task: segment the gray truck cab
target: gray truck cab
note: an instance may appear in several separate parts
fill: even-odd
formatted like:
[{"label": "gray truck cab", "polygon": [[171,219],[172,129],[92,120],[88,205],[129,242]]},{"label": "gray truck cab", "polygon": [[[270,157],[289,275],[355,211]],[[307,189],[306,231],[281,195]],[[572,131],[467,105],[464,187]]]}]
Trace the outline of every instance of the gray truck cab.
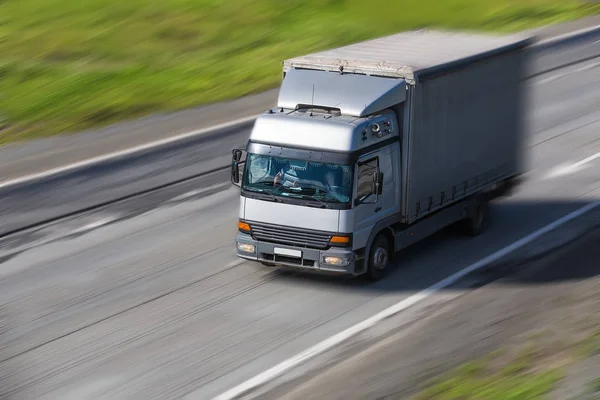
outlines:
[{"label": "gray truck cab", "polygon": [[[398,118],[392,108],[404,99],[406,88],[402,80],[316,71],[290,70],[284,80],[277,107],[257,118],[246,149],[247,154],[242,173],[233,180],[241,185],[240,224],[237,240],[237,256],[271,265],[300,266],[322,271],[357,274],[356,265],[362,255],[356,251],[365,248],[373,227],[379,221],[398,212],[400,195],[395,165],[399,162],[400,150]],[[234,162],[242,160],[238,149],[234,158]]]}]

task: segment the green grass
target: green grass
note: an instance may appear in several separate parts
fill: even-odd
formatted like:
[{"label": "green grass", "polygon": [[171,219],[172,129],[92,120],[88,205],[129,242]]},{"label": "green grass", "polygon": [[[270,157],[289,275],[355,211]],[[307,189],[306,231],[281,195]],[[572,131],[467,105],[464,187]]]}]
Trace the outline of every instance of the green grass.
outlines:
[{"label": "green grass", "polygon": [[204,103],[236,97],[276,86],[280,78],[281,62],[284,58],[412,28],[426,26],[511,31],[568,20],[600,12],[600,6],[575,0],[370,0],[168,0],[0,0],[0,119],[0,143],[79,130],[160,111],[170,111]]},{"label": "green grass", "polygon": [[588,386],[589,386],[589,391],[592,393],[600,393],[600,377],[591,381]]},{"label": "green grass", "polygon": [[530,355],[525,354],[502,368],[496,369],[489,367],[485,361],[469,363],[449,373],[447,377],[435,381],[427,388],[417,395],[416,399],[421,400],[526,400],[544,399],[556,386],[562,376],[560,369],[550,369],[536,372],[533,368],[535,362]]},{"label": "green grass", "polygon": [[600,355],[600,330],[596,330],[591,334],[578,343],[579,354],[583,357],[586,358],[595,356]]}]

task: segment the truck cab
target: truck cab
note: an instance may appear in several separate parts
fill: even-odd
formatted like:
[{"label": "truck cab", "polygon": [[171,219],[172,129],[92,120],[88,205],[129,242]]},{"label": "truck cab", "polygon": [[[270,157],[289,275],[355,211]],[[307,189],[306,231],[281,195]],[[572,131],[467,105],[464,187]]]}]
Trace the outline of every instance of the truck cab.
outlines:
[{"label": "truck cab", "polygon": [[[355,117],[341,114],[340,110],[315,106],[272,110],[257,119],[248,145],[242,171],[232,179],[241,186],[241,199],[237,241],[237,256],[271,265],[309,268],[316,271],[357,275],[363,272],[361,249],[365,248],[373,227],[379,220],[397,214],[400,194],[395,180],[400,178],[395,172],[400,156],[399,135],[396,114],[391,110],[384,110],[368,117]],[[234,168],[238,168],[243,153],[238,149],[234,154]]]}]

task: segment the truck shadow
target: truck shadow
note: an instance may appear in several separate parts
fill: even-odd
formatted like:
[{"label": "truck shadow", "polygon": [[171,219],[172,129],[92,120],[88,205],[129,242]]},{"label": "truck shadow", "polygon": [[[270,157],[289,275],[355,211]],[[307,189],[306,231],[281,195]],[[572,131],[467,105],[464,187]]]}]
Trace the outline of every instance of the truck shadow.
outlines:
[{"label": "truck shadow", "polygon": [[[587,205],[593,201],[520,201],[509,199],[492,204],[492,218],[487,230],[476,238],[463,237],[453,225],[397,254],[385,278],[377,282],[370,282],[366,279],[319,275],[288,269],[277,269],[273,271],[281,279],[293,284],[301,283],[319,287],[323,290],[346,290],[373,292],[405,292],[409,294],[425,289],[483,260],[546,226]],[[514,250],[459,278],[444,289],[471,289],[502,278],[514,284],[536,284],[594,277],[600,273],[600,261],[585,268],[573,268],[567,263],[547,277],[540,273],[534,276],[518,274],[535,260],[551,256],[562,247],[568,245],[586,232],[600,225],[600,207],[587,213],[582,217],[576,218],[545,234],[539,236]],[[592,243],[592,247],[600,247],[600,235],[596,246]],[[600,259],[600,251],[594,259]]]}]

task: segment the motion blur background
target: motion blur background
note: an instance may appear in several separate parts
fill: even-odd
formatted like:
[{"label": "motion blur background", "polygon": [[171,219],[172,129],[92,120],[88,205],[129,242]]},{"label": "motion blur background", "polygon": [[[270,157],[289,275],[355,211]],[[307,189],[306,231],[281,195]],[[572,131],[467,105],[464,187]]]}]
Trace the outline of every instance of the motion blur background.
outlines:
[{"label": "motion blur background", "polygon": [[506,32],[534,28],[542,25],[561,22],[600,12],[600,6],[592,2],[576,0],[401,0],[397,1],[375,0],[288,0],[184,0],[162,1],[136,0],[3,0],[0,4],[0,47],[1,109],[4,116],[0,143],[79,130],[160,111],[173,110],[248,94],[276,86],[280,79],[280,62],[285,58],[405,30],[429,26]]},{"label": "motion blur background", "polygon": [[[229,183],[231,148],[245,145],[252,120],[202,133],[197,129],[254,115],[274,104],[283,59],[410,29],[428,27],[495,32],[532,31],[547,38],[600,24],[600,3],[576,0],[226,0],[0,0],[0,399],[207,399],[219,395],[327,338],[416,293],[578,209],[600,199],[600,33],[534,51],[527,84],[530,90],[527,145],[529,168],[524,185],[513,197],[493,204],[494,223],[483,236],[470,240],[443,233],[404,254],[399,267],[385,281],[369,284],[278,271],[237,260],[233,247],[240,194]],[[359,335],[338,353],[315,359],[313,367],[272,383],[256,396],[266,399],[407,399],[592,399],[600,393],[600,304],[598,211],[529,246],[513,258],[430,297],[427,303],[363,336]],[[120,151],[191,132],[184,140],[161,144],[132,155]],[[90,159],[121,154],[92,164]]]}]

